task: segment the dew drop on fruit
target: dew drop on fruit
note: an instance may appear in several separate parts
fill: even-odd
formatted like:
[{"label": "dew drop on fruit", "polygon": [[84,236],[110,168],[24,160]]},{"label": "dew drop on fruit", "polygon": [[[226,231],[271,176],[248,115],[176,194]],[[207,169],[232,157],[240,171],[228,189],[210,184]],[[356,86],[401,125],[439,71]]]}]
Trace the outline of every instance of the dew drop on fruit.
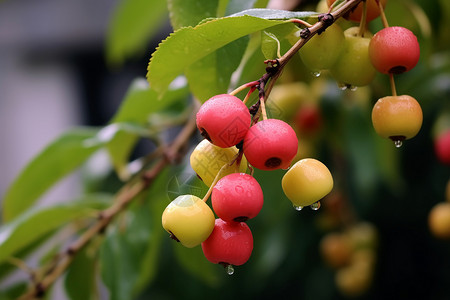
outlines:
[{"label": "dew drop on fruit", "polygon": [[350,90],[354,92],[355,91],[356,91],[358,87],[356,86],[350,86]]},{"label": "dew drop on fruit", "polygon": [[310,205],[310,208],[315,211],[317,211],[321,206],[321,205],[320,201],[318,201]]},{"label": "dew drop on fruit", "polygon": [[395,139],[394,144],[396,148],[400,148],[402,145],[402,141],[400,140],[396,140]]},{"label": "dew drop on fruit", "polygon": [[338,83],[338,87],[339,89],[344,91],[345,90],[348,88],[347,84],[342,83]]},{"label": "dew drop on fruit", "polygon": [[311,76],[317,77],[315,78],[320,77],[321,73],[320,71],[314,71],[310,73],[313,75]]},{"label": "dew drop on fruit", "polygon": [[303,206],[299,206],[293,205],[294,209],[298,211],[301,211],[303,208]]},{"label": "dew drop on fruit", "polygon": [[234,269],[233,265],[229,264],[224,268],[226,269],[226,273],[229,275],[233,275],[234,273]]}]

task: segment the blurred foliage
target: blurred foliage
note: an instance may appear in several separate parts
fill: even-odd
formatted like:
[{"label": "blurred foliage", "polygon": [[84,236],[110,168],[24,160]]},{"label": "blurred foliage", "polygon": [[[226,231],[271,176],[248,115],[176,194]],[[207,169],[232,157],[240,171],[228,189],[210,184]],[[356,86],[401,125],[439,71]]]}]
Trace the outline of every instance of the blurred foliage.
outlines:
[{"label": "blurred foliage", "polygon": [[[324,122],[321,132],[315,137],[300,137],[300,148],[305,147],[309,156],[319,159],[329,167],[335,180],[334,191],[324,199],[320,211],[295,211],[281,189],[281,179],[285,171],[254,172],[263,189],[265,204],[257,218],[247,221],[254,235],[254,251],[249,261],[229,277],[220,265],[212,265],[204,258],[200,247],[187,249],[169,239],[161,224],[161,214],[167,204],[179,194],[188,192],[203,195],[207,188],[193,173],[188,162],[189,150],[179,165],[166,168],[147,191],[137,199],[98,237],[77,254],[64,279],[64,286],[69,299],[94,299],[99,297],[99,283],[106,288],[109,299],[194,299],[203,298],[228,299],[232,297],[259,299],[448,299],[450,295],[450,240],[437,240],[429,231],[427,221],[429,211],[436,203],[445,201],[445,187],[450,178],[450,168],[439,161],[433,152],[435,133],[448,125],[443,119],[450,114],[450,3],[445,0],[390,0],[385,8],[389,24],[408,27],[418,36],[422,55],[417,66],[409,72],[395,77],[398,93],[414,96],[422,105],[424,120],[421,132],[398,149],[375,134],[371,122],[371,109],[376,100],[391,93],[388,77],[379,73],[370,86],[343,92],[325,71],[320,78],[314,77],[297,56],[290,61],[279,80],[279,85],[295,82],[305,82],[309,90],[305,97],[319,106]],[[150,40],[156,38],[160,27],[170,22],[175,32],[162,42],[154,54],[148,70],[150,87],[142,77],[133,82],[117,113],[105,127],[73,129],[52,143],[30,162],[3,197],[0,233],[0,278],[7,279],[18,259],[25,261],[34,253],[53,258],[70,234],[82,233],[91,218],[112,201],[112,194],[141,167],[145,167],[152,155],[130,162],[132,151],[140,139],[150,139],[157,145],[163,145],[167,135],[174,135],[168,125],[175,123],[176,127],[186,121],[195,97],[202,101],[260,77],[264,72],[263,60],[275,54],[278,43],[285,49],[292,32],[292,25],[277,27],[284,21],[244,16],[227,19],[219,18],[254,7],[265,7],[268,1],[208,0],[159,1],[122,0],[112,16],[106,46],[107,60],[117,66],[152,49],[145,49]],[[376,259],[368,287],[359,293],[341,289],[350,278],[328,265],[320,250],[321,241],[331,233],[349,233],[361,223],[371,224],[376,232],[376,244],[369,247]],[[37,200],[54,184],[84,164],[86,193],[77,200],[50,207],[38,207]],[[23,279],[4,285],[0,299],[14,299],[25,290]],[[111,161],[107,173],[88,174],[99,166],[96,154],[106,149]],[[316,9],[317,1],[301,1],[294,14],[305,19]],[[381,20],[377,19],[369,24],[373,33],[382,28]],[[201,140],[197,134],[189,144],[191,148]],[[42,259],[40,267],[46,266],[51,259]],[[350,22],[341,20],[341,26],[348,26]]]}]

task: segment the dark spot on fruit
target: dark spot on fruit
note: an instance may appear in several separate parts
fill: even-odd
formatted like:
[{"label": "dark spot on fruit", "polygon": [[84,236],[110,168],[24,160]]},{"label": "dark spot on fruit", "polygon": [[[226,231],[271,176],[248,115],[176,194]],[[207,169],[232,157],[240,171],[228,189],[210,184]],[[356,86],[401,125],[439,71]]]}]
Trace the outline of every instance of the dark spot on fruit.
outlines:
[{"label": "dark spot on fruit", "polygon": [[272,158],[267,159],[265,163],[265,166],[269,168],[275,168],[281,165],[281,161],[282,162],[280,158],[276,157],[272,157]]},{"label": "dark spot on fruit", "polygon": [[201,177],[196,173],[196,176],[202,181],[203,181]]},{"label": "dark spot on fruit", "polygon": [[212,141],[209,135],[205,129],[203,128],[198,129],[200,130],[200,134],[206,139],[212,143]]},{"label": "dark spot on fruit", "polygon": [[390,136],[389,138],[393,141],[395,142],[398,141],[403,141],[407,138],[404,136]]},{"label": "dark spot on fruit", "polygon": [[241,217],[237,217],[233,219],[233,221],[238,222],[244,222],[248,220],[249,218],[245,216],[239,216]]},{"label": "dark spot on fruit", "polygon": [[176,241],[176,242],[180,242],[176,236],[170,231],[169,230],[170,236],[170,238]]},{"label": "dark spot on fruit", "polygon": [[402,66],[398,66],[391,68],[389,71],[389,73],[394,74],[401,74],[407,71],[406,67]]}]

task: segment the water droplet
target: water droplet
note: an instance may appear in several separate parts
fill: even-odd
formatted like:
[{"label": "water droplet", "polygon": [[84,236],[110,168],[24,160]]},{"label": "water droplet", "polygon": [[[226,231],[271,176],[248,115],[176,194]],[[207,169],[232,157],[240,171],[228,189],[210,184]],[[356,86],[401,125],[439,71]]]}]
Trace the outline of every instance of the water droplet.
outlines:
[{"label": "water droplet", "polygon": [[229,264],[224,268],[226,269],[226,273],[229,275],[233,275],[234,273],[234,269],[233,265]]},{"label": "water droplet", "polygon": [[400,140],[396,140],[395,139],[394,144],[396,148],[400,148],[402,145],[402,141]]},{"label": "water droplet", "polygon": [[339,89],[344,91],[345,90],[349,87],[345,84],[343,83],[338,83],[338,87]]},{"label": "water droplet", "polygon": [[303,208],[303,206],[299,206],[293,205],[294,209],[298,211],[302,210]]},{"label": "water droplet", "polygon": [[310,74],[312,74],[312,76],[317,77],[315,78],[320,77],[321,73],[320,71],[314,71]]},{"label": "water droplet", "polygon": [[321,206],[321,205],[320,201],[318,201],[310,205],[310,208],[315,211],[317,211]]},{"label": "water droplet", "polygon": [[350,90],[354,92],[355,91],[356,91],[358,87],[356,86],[350,86]]}]

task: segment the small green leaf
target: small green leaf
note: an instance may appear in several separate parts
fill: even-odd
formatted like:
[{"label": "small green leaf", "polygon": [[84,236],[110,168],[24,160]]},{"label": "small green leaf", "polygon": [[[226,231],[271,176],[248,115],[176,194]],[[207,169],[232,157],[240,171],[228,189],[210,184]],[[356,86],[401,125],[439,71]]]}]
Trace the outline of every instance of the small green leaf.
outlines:
[{"label": "small green leaf", "polygon": [[94,138],[97,133],[97,129],[87,128],[79,128],[67,132],[50,144],[28,164],[11,185],[6,193],[3,202],[3,215],[5,223],[10,221],[26,210],[49,188],[60,179],[77,168],[92,154],[99,149],[102,144]]},{"label": "small green leaf", "polygon": [[[107,146],[114,167],[120,178],[127,179],[129,175],[126,167],[130,153],[137,142],[140,136],[145,136],[146,132],[142,127],[147,125],[148,119],[150,114],[161,110],[181,99],[185,99],[188,95],[188,90],[184,80],[180,79],[180,84],[174,86],[160,99],[155,91],[151,89],[145,79],[138,77],[131,85],[118,111],[111,121],[112,128],[116,128],[118,131],[114,133],[116,135],[109,142]],[[133,132],[130,130],[120,130],[117,124],[124,123],[129,124],[136,124],[137,128],[141,128],[142,132]]]},{"label": "small green leaf", "polygon": [[161,43],[159,47],[153,54],[148,67],[147,79],[158,93],[163,93],[175,77],[185,71],[190,65],[227,44],[251,33],[265,29],[269,27],[283,23],[285,21],[277,20],[271,20],[247,16],[239,17],[228,17],[212,20],[193,27],[184,27],[171,34],[166,40]]},{"label": "small green leaf", "polygon": [[0,262],[4,261],[9,257],[36,241],[48,233],[60,227],[70,221],[76,219],[83,217],[93,217],[98,210],[95,208],[103,207],[105,203],[105,195],[98,195],[89,200],[82,200],[70,202],[49,207],[37,208],[27,211],[11,222],[0,227]]},{"label": "small green leaf", "polygon": [[152,36],[157,33],[163,22],[167,17],[167,12],[166,1],[162,0],[122,0],[118,5],[113,14],[108,27],[106,42],[106,55],[108,62],[115,64],[121,64],[126,59],[140,53],[144,53],[145,48]]},{"label": "small green leaf", "polygon": [[82,299],[86,300],[95,299],[95,281],[96,259],[97,259],[95,251],[89,251],[89,247],[86,247],[76,254],[73,262],[71,264],[68,269],[67,274],[64,279],[64,285],[67,296],[71,299],[75,300]]},{"label": "small green leaf", "polygon": [[261,34],[261,50],[266,60],[267,59],[273,59],[278,58],[277,51],[279,54],[280,50],[280,43],[278,39],[273,33],[266,31],[262,31]]}]

